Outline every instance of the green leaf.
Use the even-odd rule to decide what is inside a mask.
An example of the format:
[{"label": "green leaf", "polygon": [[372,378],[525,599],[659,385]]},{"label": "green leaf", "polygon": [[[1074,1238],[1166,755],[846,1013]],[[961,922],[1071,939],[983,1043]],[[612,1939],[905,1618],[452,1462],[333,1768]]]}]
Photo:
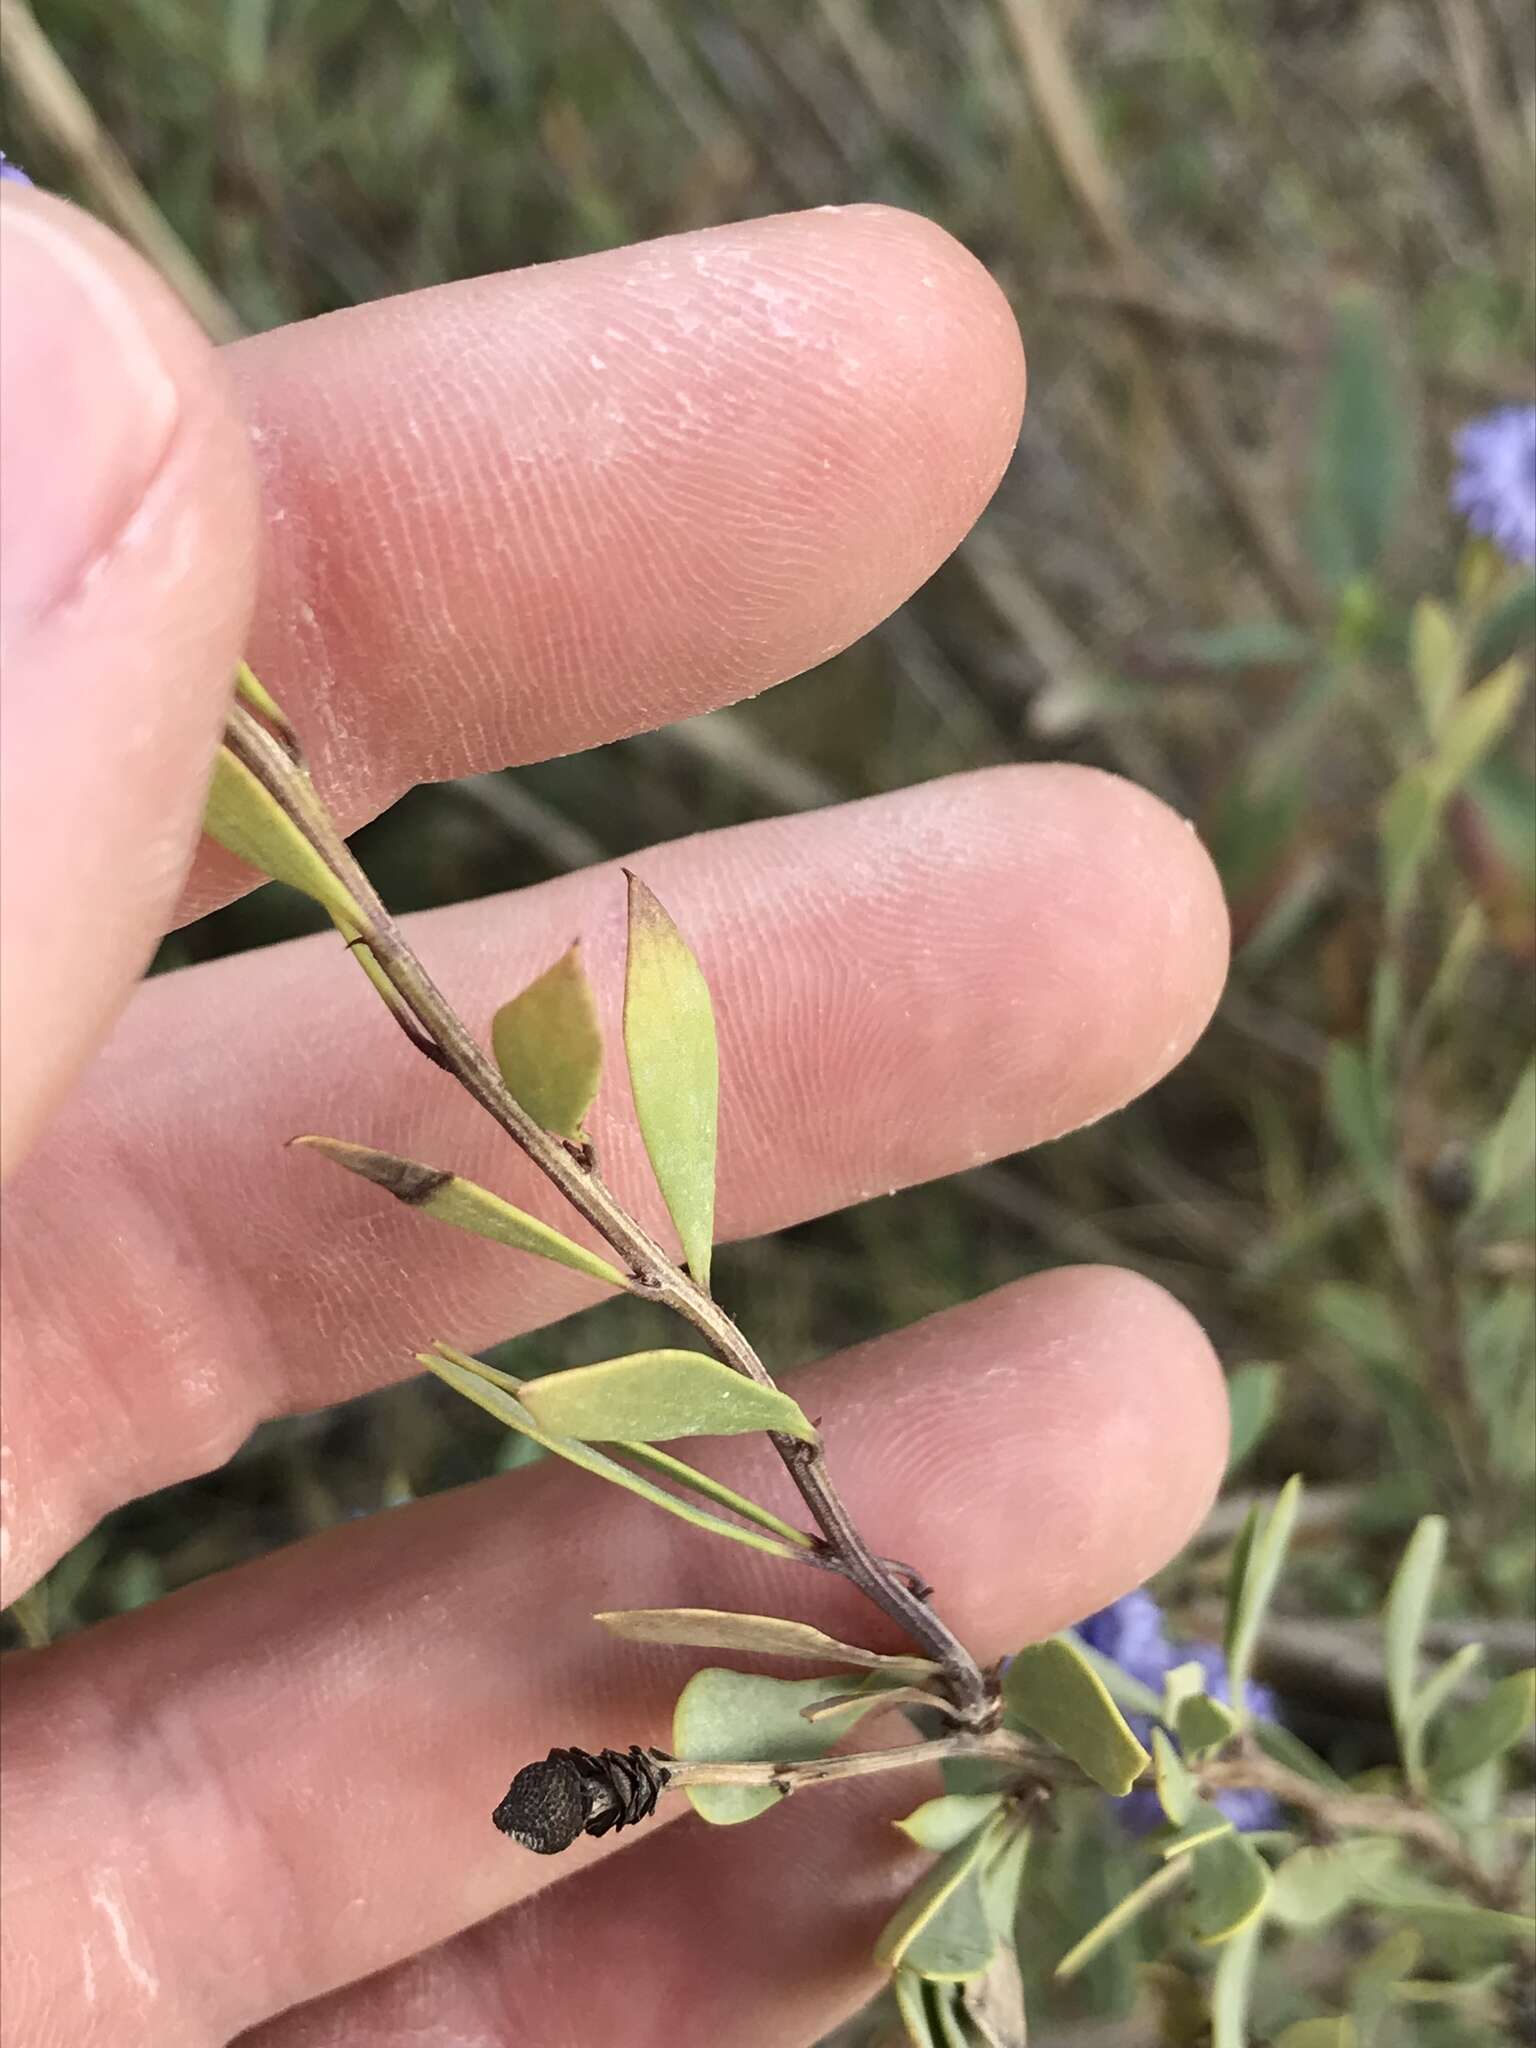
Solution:
[{"label": "green leaf", "polygon": [[540,1127],[577,1142],[583,1138],[585,1122],[600,1083],[603,1049],[595,999],[581,963],[579,944],[575,944],[545,973],[495,1013],[491,1034],[496,1060],[509,1092]]},{"label": "green leaf", "polygon": [[1466,680],[1466,661],[1459,628],[1445,607],[1429,597],[1420,598],[1411,616],[1409,645],[1410,667],[1425,727],[1432,740],[1442,732],[1447,717]]},{"label": "green leaf", "polygon": [[354,898],[334,875],[288,815],[250,770],[225,746],[216,754],[202,825],[209,836],[256,871],[291,886],[322,905],[350,938],[366,928],[366,918]]},{"label": "green leaf", "polygon": [[1383,874],[1389,919],[1395,923],[1410,903],[1422,866],[1432,845],[1443,806],[1429,765],[1420,762],[1405,770],[1392,785],[1382,803],[1379,824]]},{"label": "green leaf", "polygon": [[757,1528],[744,1528],[693,1506],[586,1444],[544,1432],[489,1367],[440,1343],[435,1354],[418,1354],[416,1362],[525,1438],[575,1465],[650,1502],[699,1529],[795,1562],[803,1558],[803,1549]]},{"label": "green leaf", "polygon": [[1340,1040],[1329,1045],[1324,1080],[1329,1122],[1343,1150],[1370,1187],[1381,1194],[1391,1184],[1392,1146],[1366,1057],[1358,1047]]},{"label": "green leaf", "polygon": [[1085,1771],[1103,1789],[1119,1797],[1127,1793],[1150,1759],[1131,1731],[1100,1676],[1072,1637],[1059,1636],[1019,1651],[1009,1663],[1001,1683],[1005,1723],[1045,1737]]},{"label": "green leaf", "polygon": [[929,1986],[915,1972],[901,1971],[894,1976],[893,1987],[897,2008],[912,2048],[950,2048],[942,2035],[936,2031],[938,2019],[929,1997]]},{"label": "green leaf", "polygon": [[298,758],[298,741],[294,730],[280,706],[260,682],[246,663],[242,661],[237,667],[235,687],[236,695],[259,715],[282,741],[294,758]]},{"label": "green leaf", "polygon": [[1246,1686],[1264,1620],[1285,1560],[1301,1499],[1302,1481],[1294,1475],[1279,1492],[1271,1511],[1254,1508],[1235,1549],[1229,1583],[1225,1648],[1228,1662],[1230,1698],[1235,1714],[1246,1716]]},{"label": "green leaf", "polygon": [[1222,1745],[1236,1733],[1240,1724],[1237,1718],[1225,1704],[1201,1692],[1182,1700],[1178,1706],[1175,1724],[1180,1747],[1186,1756],[1198,1758]]},{"label": "green leaf", "polygon": [[1161,1702],[1159,1694],[1085,1641],[1074,1630],[1064,1632],[1082,1658],[1096,1674],[1122,1713],[1157,1716],[1161,1713]]},{"label": "green leaf", "polygon": [[1216,628],[1192,631],[1174,636],[1166,646],[1170,660],[1207,670],[1221,672],[1296,666],[1310,659],[1316,651],[1312,637],[1294,626],[1274,621],[1254,620]]},{"label": "green leaf", "polygon": [[583,1441],[663,1441],[692,1436],[735,1435],[769,1430],[814,1443],[817,1434],[797,1403],[778,1389],[762,1386],[707,1354],[663,1348],[551,1374],[526,1383],[520,1399],[542,1429]]},{"label": "green leaf", "polygon": [[1518,1186],[1528,1182],[1536,1165],[1536,1059],[1526,1065],[1497,1123],[1478,1148],[1476,1216],[1481,1217]]},{"label": "green leaf", "polygon": [[1306,524],[1309,553],[1324,581],[1336,591],[1376,569],[1387,545],[1402,501],[1408,465],[1405,406],[1394,368],[1393,336],[1381,302],[1362,287],[1346,287],[1335,298],[1328,356],[1316,419]]},{"label": "green leaf", "polygon": [[1226,1472],[1229,1476],[1256,1447],[1270,1426],[1277,1408],[1282,1384],[1283,1368],[1275,1363],[1250,1363],[1237,1368],[1227,1379],[1230,1427]]},{"label": "green leaf", "polygon": [[1184,1863],[1176,1862],[1156,1871],[1122,1899],[1072,1947],[1056,1966],[1054,1977],[1065,1980],[1077,1975],[1105,1947],[1154,1905],[1184,1883],[1186,1872]]},{"label": "green leaf", "polygon": [[1483,1645],[1468,1643],[1443,1662],[1414,1694],[1408,1712],[1408,1723],[1412,1726],[1414,1746],[1419,1746],[1437,1714],[1483,1658]]},{"label": "green leaf", "polygon": [[905,1968],[929,1979],[956,1980],[980,1974],[988,1967],[999,1941],[988,1916],[980,1879],[981,1869],[999,1845],[1005,1821],[1001,1815],[940,1859],[909,1894],[887,1924],[875,1947],[875,1959],[890,1970]]},{"label": "green leaf", "polygon": [[1317,2017],[1292,2023],[1277,2038],[1275,2048],[1357,2048],[1357,2036],[1353,2021],[1347,2016]]},{"label": "green leaf", "polygon": [[[630,1440],[614,1443],[612,1452],[676,1483],[781,1538],[801,1553],[814,1547],[813,1538],[758,1503],[727,1487],[724,1483],[652,1445]],[[440,1342],[435,1348],[451,1360],[513,1396],[525,1421],[531,1421],[521,1406],[521,1396],[528,1382],[506,1374],[478,1359],[471,1359]],[[778,1544],[771,1546],[775,1555],[793,1554]]]},{"label": "green leaf", "polygon": [[1234,1823],[1213,1804],[1201,1798],[1195,1798],[1185,1820],[1176,1827],[1175,1832],[1157,1837],[1157,1845],[1165,1863],[1185,1858],[1211,1842],[1234,1831]]},{"label": "green leaf", "polygon": [[628,1288],[626,1276],[606,1260],[472,1182],[445,1170],[428,1167],[366,1146],[308,1134],[291,1140],[291,1145],[312,1150],[384,1190],[405,1205],[444,1224],[563,1265],[618,1289]]},{"label": "green leaf", "polygon": [[940,1670],[936,1662],[922,1657],[881,1653],[841,1642],[809,1624],[773,1617],[700,1608],[664,1608],[604,1611],[593,1618],[625,1640],[774,1655],[880,1671],[894,1678],[928,1679]]},{"label": "green leaf", "polygon": [[1010,1815],[1002,1832],[1002,1839],[983,1865],[979,1880],[985,1912],[1000,1945],[1011,1947],[1014,1943],[1023,1879],[1032,1839],[1030,1829]]},{"label": "green leaf", "polygon": [[1422,1638],[1446,1549],[1447,1525],[1442,1516],[1427,1516],[1419,1522],[1406,1548],[1390,1588],[1383,1612],[1385,1671],[1390,1704],[1404,1766],[1410,1785],[1418,1792],[1424,1788],[1422,1725],[1414,1716]]},{"label": "green leaf", "polygon": [[1165,1816],[1174,1828],[1182,1828],[1190,1818],[1200,1798],[1194,1779],[1164,1729],[1156,1726],[1151,1735],[1156,1791]]},{"label": "green leaf", "polygon": [[1519,581],[1481,620],[1476,633],[1470,664],[1471,674],[1481,677],[1505,662],[1521,648],[1536,645],[1536,578],[1528,576]]},{"label": "green leaf", "polygon": [[[786,1680],[712,1668],[697,1672],[676,1700],[672,1746],[677,1757],[698,1762],[799,1762],[824,1755],[846,1730],[840,1717],[824,1722],[806,1720],[803,1709],[846,1693],[848,1681],[843,1673],[802,1680]],[[781,1794],[772,1787],[700,1786],[686,1787],[688,1797],[702,1817],[713,1824],[730,1825],[750,1820],[778,1803]]]},{"label": "green leaf", "polygon": [[1211,1993],[1211,2048],[1250,2048],[1248,2018],[1260,1946],[1260,1926],[1257,1918],[1251,1918],[1225,1945],[1213,1975]]},{"label": "green leaf", "polygon": [[1291,1930],[1310,1931],[1324,1926],[1359,1903],[1375,1885],[1387,1877],[1401,1858],[1400,1844],[1386,1837],[1354,1836],[1325,1847],[1301,1847],[1285,1859],[1273,1873],[1270,1914],[1273,1919]]},{"label": "green leaf", "polygon": [[718,1069],[716,1031],[708,988],[695,957],[659,901],[639,878],[630,874],[628,956],[624,1008],[624,1037],[635,1107],[646,1150],[694,1280],[708,1290],[714,1229]]},{"label": "green leaf", "polygon": [[1527,1669],[1498,1680],[1483,1700],[1447,1714],[1440,1739],[1436,1744],[1429,1779],[1436,1792],[1443,1791],[1516,1744],[1536,1719],[1536,1669]]},{"label": "green leaf", "polygon": [[1254,1723],[1250,1732],[1261,1751],[1301,1776],[1334,1792],[1349,1793],[1349,1784],[1298,1737],[1278,1724],[1261,1720]]},{"label": "green leaf", "polygon": [[1441,729],[1432,762],[1435,791],[1442,802],[1457,793],[1509,726],[1520,704],[1529,677],[1524,661],[1518,656],[1505,663],[1457,700]]},{"label": "green leaf", "polygon": [[1250,1843],[1234,1832],[1213,1839],[1193,1851],[1193,1888],[1190,1923],[1195,1939],[1208,1946],[1227,1941],[1253,1923],[1266,1907],[1271,1883],[1269,1868]]},{"label": "green leaf", "polygon": [[938,1855],[957,1846],[1002,1808],[1003,1795],[999,1792],[969,1794],[955,1793],[941,1795],[925,1802],[894,1825],[920,1847]]}]

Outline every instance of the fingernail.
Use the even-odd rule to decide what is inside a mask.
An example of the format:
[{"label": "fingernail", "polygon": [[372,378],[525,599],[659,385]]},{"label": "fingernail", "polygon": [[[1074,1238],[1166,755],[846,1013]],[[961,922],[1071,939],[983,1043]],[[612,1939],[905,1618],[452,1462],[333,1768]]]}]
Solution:
[{"label": "fingernail", "polygon": [[0,208],[0,617],[8,628],[36,619],[70,593],[127,526],[165,453],[177,419],[178,392],[136,310],[117,278],[61,218],[9,199]]}]

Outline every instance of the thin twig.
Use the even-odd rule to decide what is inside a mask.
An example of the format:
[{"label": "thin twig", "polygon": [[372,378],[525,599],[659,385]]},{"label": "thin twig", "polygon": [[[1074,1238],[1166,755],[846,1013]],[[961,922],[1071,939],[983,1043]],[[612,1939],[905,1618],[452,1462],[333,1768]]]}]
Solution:
[{"label": "thin twig", "polygon": [[[622,1258],[651,1297],[687,1320],[726,1364],[766,1387],[776,1383],[729,1315],[630,1216],[592,1167],[537,1125],[506,1088],[498,1070],[430,978],[350,851],[309,782],[259,720],[241,703],[231,711],[225,743],[293,821],[361,909],[367,949],[441,1063]],[[972,1726],[986,1721],[993,1711],[979,1666],[957,1637],[903,1579],[865,1543],[827,1473],[822,1446],[775,1433],[770,1438],[845,1575],[941,1665],[954,1703]]]},{"label": "thin twig", "polygon": [[205,274],[155,204],[46,36],[25,0],[0,0],[0,42],[7,74],[30,114],[74,171],[95,204],[157,268],[214,342],[237,339],[244,330],[238,316]]},{"label": "thin twig", "polygon": [[664,1759],[669,1785],[678,1788],[706,1785],[775,1789],[786,1795],[810,1785],[877,1775],[892,1771],[961,1760],[990,1760],[1012,1765],[1037,1780],[1052,1780],[1080,1785],[1087,1782],[1080,1768],[1058,1755],[1043,1751],[1004,1729],[981,1734],[961,1733],[881,1750],[793,1761],[714,1763]]},{"label": "thin twig", "polygon": [[1488,1873],[1469,1855],[1456,1831],[1440,1816],[1406,1800],[1384,1795],[1335,1792],[1254,1751],[1236,1760],[1211,1762],[1199,1767],[1197,1774],[1205,1790],[1256,1789],[1307,1815],[1330,1834],[1349,1832],[1395,1836],[1414,1845],[1443,1867],[1467,1893],[1496,1910],[1507,1910],[1512,1902],[1507,1884]]}]

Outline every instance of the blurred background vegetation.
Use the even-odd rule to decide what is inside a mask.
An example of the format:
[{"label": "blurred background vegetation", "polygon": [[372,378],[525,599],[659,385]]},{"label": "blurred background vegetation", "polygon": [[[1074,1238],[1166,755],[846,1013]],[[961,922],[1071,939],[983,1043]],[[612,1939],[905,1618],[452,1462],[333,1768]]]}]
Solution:
[{"label": "blurred background vegetation", "polygon": [[[1437,1641],[1489,1640],[1497,1665],[1528,1661],[1532,1629],[1536,1084],[1530,1068],[1536,809],[1530,705],[1508,663],[1536,642],[1536,585],[1465,539],[1444,507],[1455,428],[1531,391],[1534,17],[1520,0],[464,0],[48,0],[45,27],[99,119],[235,322],[249,330],[452,279],[784,208],[877,198],[933,216],[972,248],[1010,292],[1031,354],[1031,405],[1017,459],[979,529],[921,593],[858,647],[756,703],[568,760],[417,792],[360,836],[364,864],[404,910],[504,890],[669,837],[1013,759],[1072,758],[1129,774],[1194,819],[1223,866],[1239,942],[1229,994],[1199,1050],[1143,1102],[1054,1146],[723,1254],[719,1284],[775,1362],[805,1359],[1059,1261],[1111,1259],[1146,1272],[1192,1307],[1233,1367],[1246,1449],[1213,1526],[1159,1586],[1185,1624],[1212,1634],[1223,1548],[1244,1499],[1299,1468],[1313,1485],[1268,1658],[1295,1724],[1345,1769],[1367,1767],[1390,1749],[1369,1617],[1408,1526],[1428,1509],[1451,1516],[1454,1551]],[[24,1619],[30,1633],[61,1632],[318,1527],[487,1470],[504,1454],[496,1427],[419,1384],[261,1431],[228,1469],[122,1511],[61,1563]],[[112,183],[12,81],[4,139],[36,176],[111,216]],[[170,969],[308,929],[307,905],[272,886],[167,942]],[[518,1347],[523,1373],[625,1348],[635,1305],[620,1302]]]}]

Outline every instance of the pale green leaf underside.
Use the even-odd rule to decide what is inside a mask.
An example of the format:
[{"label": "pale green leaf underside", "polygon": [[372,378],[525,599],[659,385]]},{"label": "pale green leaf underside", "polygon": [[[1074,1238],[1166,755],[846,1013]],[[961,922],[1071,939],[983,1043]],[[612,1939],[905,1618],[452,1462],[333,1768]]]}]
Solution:
[{"label": "pale green leaf underside", "polygon": [[1151,1732],[1156,1791],[1164,1813],[1171,1825],[1182,1828],[1189,1819],[1198,1801],[1198,1792],[1194,1779],[1165,1730],[1160,1727]]},{"label": "pale green leaf underside", "polygon": [[932,1798],[893,1824],[919,1846],[935,1854],[944,1853],[956,1847],[1001,1809],[1003,1795],[999,1792],[985,1793],[951,1793]]},{"label": "pale green leaf underside", "polygon": [[601,1079],[603,1044],[593,992],[581,964],[579,945],[573,945],[548,971],[498,1010],[492,1022],[492,1045],[503,1079],[510,1093],[540,1127],[572,1140],[580,1140]]},{"label": "pale green leaf underside", "polygon": [[704,1353],[664,1349],[639,1353],[553,1374],[525,1383],[520,1399],[538,1424],[548,1431],[586,1441],[665,1441],[680,1438],[771,1431],[815,1442],[815,1430],[796,1403],[779,1389],[764,1387]]},{"label": "pale green leaf underside", "polygon": [[1444,1729],[1433,1755],[1430,1776],[1436,1790],[1448,1788],[1512,1747],[1522,1738],[1536,1717],[1536,1670],[1528,1669],[1503,1678],[1494,1685],[1484,1699],[1446,1716]]},{"label": "pale green leaf underside", "polygon": [[606,1260],[472,1182],[444,1170],[427,1167],[366,1146],[323,1137],[303,1136],[290,1142],[318,1152],[353,1173],[376,1184],[409,1207],[444,1224],[563,1265],[615,1288],[627,1288],[626,1276]]},{"label": "pale green leaf underside", "polygon": [[355,900],[330,871],[293,822],[248,768],[224,746],[216,755],[203,818],[204,831],[222,846],[260,873],[283,882],[320,903],[351,938],[364,928],[365,918]]},{"label": "pale green leaf underside", "polygon": [[441,1345],[437,1354],[417,1354],[418,1363],[511,1428],[548,1451],[644,1499],[700,1529],[779,1557],[797,1560],[802,1550],[764,1530],[730,1523],[683,1500],[587,1444],[542,1430],[516,1397],[497,1383],[498,1377],[466,1355]]},{"label": "pale green leaf underside", "polygon": [[700,1608],[661,1608],[611,1611],[596,1614],[595,1619],[626,1640],[775,1655],[880,1671],[892,1677],[927,1678],[941,1668],[930,1659],[880,1653],[844,1643],[807,1624],[775,1617]]},{"label": "pale green leaf underside", "polygon": [[914,1888],[893,1915],[876,1944],[875,1959],[889,1969],[905,1968],[930,1979],[959,1980],[985,1971],[998,1945],[980,1880],[983,1864],[1001,1843],[1004,1822],[1001,1815],[944,1855]]},{"label": "pale green leaf underside", "polygon": [[1105,1790],[1117,1796],[1125,1795],[1147,1764],[1149,1756],[1129,1728],[1098,1673],[1072,1638],[1059,1636],[1020,1651],[1008,1664],[1001,1689],[1006,1721],[1049,1739]]},{"label": "pale green leaf underside", "polygon": [[644,883],[630,875],[628,951],[623,1023],[627,1059],[637,1118],[650,1162],[694,1278],[708,1290],[714,1230],[718,1094],[718,1054],[712,1003],[699,963],[662,906]]},{"label": "pale green leaf underside", "polygon": [[1251,1924],[1265,1907],[1271,1885],[1268,1867],[1255,1849],[1238,1833],[1225,1833],[1193,1851],[1193,1888],[1190,1923],[1195,1939],[1210,1946],[1230,1939]]},{"label": "pale green leaf underside", "polygon": [[[679,1696],[674,1713],[673,1750],[678,1757],[697,1762],[798,1762],[825,1754],[846,1730],[848,1722],[840,1715],[821,1722],[805,1719],[804,1709],[845,1694],[849,1683],[844,1673],[804,1680],[786,1680],[709,1668],[694,1675]],[[704,1819],[727,1826],[749,1820],[776,1804],[781,1796],[773,1787],[699,1786],[685,1788],[693,1805]]]}]

